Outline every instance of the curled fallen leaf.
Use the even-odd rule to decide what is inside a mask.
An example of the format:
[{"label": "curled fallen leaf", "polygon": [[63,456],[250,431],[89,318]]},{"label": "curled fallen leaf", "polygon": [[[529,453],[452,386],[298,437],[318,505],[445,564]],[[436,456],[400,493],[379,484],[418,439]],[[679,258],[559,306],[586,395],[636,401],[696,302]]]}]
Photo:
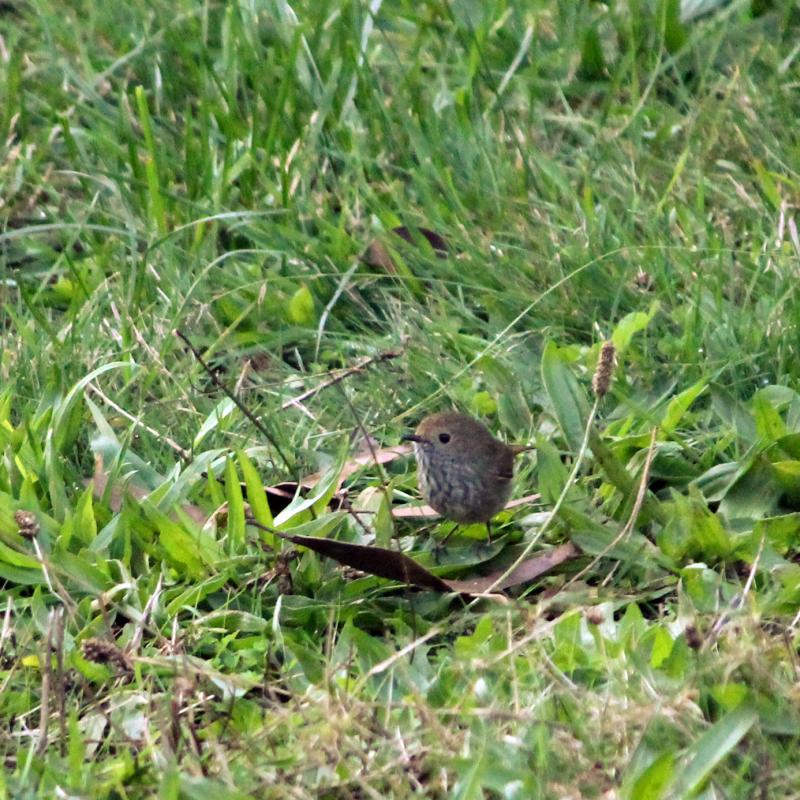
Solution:
[{"label": "curled fallen leaf", "polygon": [[448,580],[435,575],[410,557],[398,551],[379,547],[360,545],[319,537],[294,535],[278,531],[272,531],[281,538],[335,560],[340,563],[372,575],[440,592],[453,592],[469,595],[483,595],[490,589],[498,591],[529,582],[559,565],[580,555],[579,549],[570,542],[528,559],[504,578],[506,567],[483,576],[466,580]]},{"label": "curled fallen leaf", "polygon": [[448,252],[448,246],[445,240],[441,235],[430,229],[423,227],[411,229],[406,226],[399,226],[392,229],[392,232],[404,239],[407,242],[411,244],[417,244],[418,240],[418,235],[424,237],[438,256],[443,258],[447,256]]}]

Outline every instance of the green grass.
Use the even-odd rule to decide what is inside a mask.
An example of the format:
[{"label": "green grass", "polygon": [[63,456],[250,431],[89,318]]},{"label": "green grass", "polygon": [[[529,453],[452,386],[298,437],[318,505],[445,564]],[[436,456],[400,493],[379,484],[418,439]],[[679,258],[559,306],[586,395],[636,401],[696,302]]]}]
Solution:
[{"label": "green grass", "polygon": [[[363,3],[29,1],[0,7],[0,332],[0,703],[1,797],[212,797],[704,798],[798,797],[797,651],[800,598],[800,243],[796,223],[800,180],[800,11],[794,2],[710,3],[681,22],[676,1],[614,3],[405,2]],[[540,504],[501,514],[499,547],[487,549],[470,528],[437,558],[433,545],[450,525],[395,519],[389,511],[417,498],[413,463],[368,466],[346,482],[356,515],[328,510],[331,483],[318,487],[316,501],[276,519],[281,530],[396,548],[450,577],[500,567],[535,539],[534,554],[571,540],[585,555],[498,600],[471,603],[351,571],[245,523],[242,485],[260,522],[273,523],[259,489],[321,470],[332,478],[368,435],[389,446],[428,412],[451,406],[480,415],[504,439],[538,444],[519,469],[516,494],[542,492]],[[612,336],[619,352],[614,386],[599,408],[596,440],[569,481],[584,434],[599,343]],[[180,328],[269,431],[266,439],[224,396],[173,332]],[[331,371],[395,348],[402,351],[293,406],[286,402],[326,381]],[[448,257],[390,232],[399,225],[432,229],[447,242]],[[132,481],[147,491],[121,497],[89,485],[99,455],[114,486]],[[640,515],[630,516],[655,427],[649,499]],[[391,267],[362,258],[376,238],[392,253]],[[555,520],[542,522],[566,489]]]}]

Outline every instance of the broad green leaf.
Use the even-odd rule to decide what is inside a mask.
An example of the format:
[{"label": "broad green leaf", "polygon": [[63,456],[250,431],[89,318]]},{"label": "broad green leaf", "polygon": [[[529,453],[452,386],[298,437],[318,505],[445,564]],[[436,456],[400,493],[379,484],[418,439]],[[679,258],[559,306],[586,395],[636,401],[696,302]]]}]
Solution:
[{"label": "broad green leaf", "polygon": [[679,559],[688,554],[695,557],[714,560],[727,557],[732,551],[734,542],[718,515],[709,510],[704,499],[697,489],[690,486],[688,497],[673,491],[672,500],[668,505],[668,521],[665,527],[657,536],[658,544],[667,554]]},{"label": "broad green leaf", "polygon": [[730,426],[747,445],[753,445],[757,439],[755,424],[752,415],[747,407],[740,401],[725,390],[715,385],[712,389],[712,407],[725,423]]},{"label": "broad green leaf", "polygon": [[214,563],[219,556],[216,544],[208,541],[207,534],[198,531],[191,533],[182,526],[172,520],[152,503],[146,500],[140,504],[147,517],[158,531],[160,543],[174,565],[182,567],[187,576],[195,578],[203,577],[205,573],[204,563]]},{"label": "broad green leaf", "polygon": [[782,198],[773,173],[766,169],[760,160],[754,159],[752,163],[760,187],[763,194],[773,207],[776,212],[781,209]]},{"label": "broad green leaf", "polygon": [[375,544],[381,547],[389,547],[394,529],[386,490],[380,486],[368,486],[359,493],[352,505],[353,514],[360,523],[355,526],[362,536],[367,530],[375,536]]},{"label": "broad green leaf", "polygon": [[175,615],[185,608],[194,609],[209,595],[214,593],[224,586],[231,577],[225,573],[213,576],[197,582],[193,583],[167,602],[166,609],[168,614]]},{"label": "broad green leaf", "polygon": [[581,51],[579,73],[583,79],[594,81],[603,79],[606,75],[606,66],[602,46],[596,25],[585,29]]},{"label": "broad green leaf", "polygon": [[[273,528],[274,522],[262,480],[257,470],[245,451],[241,450],[236,453],[247,491],[247,498],[253,518],[262,525]],[[261,531],[262,538],[269,537],[270,541],[274,538],[271,534]]]},{"label": "broad green leaf", "polygon": [[674,640],[663,627],[659,626],[655,628],[650,659],[650,663],[653,668],[659,668],[671,653],[674,645]]},{"label": "broad green leaf", "polygon": [[79,554],[61,551],[52,555],[53,569],[57,570],[60,578],[63,582],[77,586],[84,592],[94,597],[108,589],[112,584],[108,574],[87,559],[86,555],[92,552],[88,550],[84,550]]},{"label": "broad green leaf", "polygon": [[507,390],[500,393],[498,397],[497,408],[498,417],[503,428],[518,434],[523,433],[527,435],[532,426],[533,420],[528,401],[519,382],[515,381],[509,385]]},{"label": "broad green leaf", "polygon": [[725,462],[712,467],[693,481],[691,485],[696,487],[708,502],[716,502],[723,498],[730,488],[741,475],[740,470],[740,464],[736,462]]},{"label": "broad green leaf", "polygon": [[800,396],[791,387],[775,384],[770,384],[758,390],[754,396],[758,396],[763,398],[777,410],[782,412],[791,407],[800,400]]},{"label": "broad green leaf", "polygon": [[747,733],[758,719],[756,711],[747,704],[743,704],[725,716],[704,733],[692,748],[690,758],[681,775],[676,796],[685,797],[698,790],[706,779]]},{"label": "broad green leaf", "polygon": [[314,323],[316,319],[314,301],[313,296],[307,286],[303,285],[292,296],[289,301],[287,312],[288,317],[291,322],[298,325],[310,325]]},{"label": "broad green leaf", "polygon": [[484,416],[491,416],[497,412],[497,402],[488,391],[480,391],[474,394],[470,402],[470,409],[476,414]]},{"label": "broad green leaf", "polygon": [[301,512],[312,507],[317,514],[322,514],[336,490],[347,453],[346,449],[343,448],[335,463],[323,474],[319,481],[306,497],[296,494],[291,503],[278,514],[274,520],[275,526],[282,529],[286,529],[286,523]]},{"label": "broad green leaf", "polygon": [[76,507],[74,515],[74,523],[75,529],[80,541],[86,544],[90,544],[94,539],[97,534],[97,525],[94,513],[92,493],[92,487],[88,486],[81,496]]},{"label": "broad green leaf", "polygon": [[646,329],[654,317],[660,309],[660,301],[654,300],[651,304],[648,312],[632,312],[623,317],[617,324],[612,334],[611,339],[615,347],[618,354],[623,354],[628,347],[634,335],[639,332]]},{"label": "broad green leaf", "polygon": [[795,460],[789,461],[778,461],[771,464],[778,481],[784,489],[784,490],[793,495],[800,495],[800,461]]},{"label": "broad green leaf", "polygon": [[10,418],[13,402],[14,394],[10,386],[0,393],[0,427],[6,428],[9,431],[13,431],[13,427],[10,423]]},{"label": "broad green leaf", "polygon": [[215,449],[199,453],[186,467],[176,464],[164,481],[155,487],[153,499],[163,511],[167,511],[181,503],[185,502],[190,493],[197,487],[205,483],[204,475],[215,471],[219,459],[219,465],[223,467],[229,451],[225,449]]},{"label": "broad green leaf", "polygon": [[21,586],[32,586],[45,585],[47,582],[41,568],[34,569],[26,569],[17,567],[0,560],[0,576],[4,581]]},{"label": "broad green leaf", "polygon": [[800,433],[791,433],[776,439],[776,444],[788,455],[793,459],[800,460]]},{"label": "broad green leaf", "polygon": [[209,469],[207,473],[206,482],[206,487],[210,498],[214,507],[218,508],[222,507],[225,501],[225,498],[223,490],[213,471]]},{"label": "broad green leaf", "polygon": [[542,496],[543,502],[547,505],[552,505],[561,493],[567,481],[568,473],[561,459],[560,452],[548,439],[540,436],[537,440],[538,489]]},{"label": "broad green leaf", "polygon": [[779,412],[760,391],[752,399],[753,410],[757,434],[764,443],[773,443],[785,436],[788,432]]},{"label": "broad green leaf", "polygon": [[630,792],[626,796],[632,800],[660,800],[665,797],[668,789],[677,777],[675,767],[676,760],[674,751],[668,750],[655,759],[641,774],[630,788]]},{"label": "broad green leaf", "polygon": [[230,631],[240,631],[244,633],[261,633],[265,632],[269,623],[264,618],[240,609],[221,608],[210,612],[195,620],[198,625],[207,625],[214,628],[220,628]]},{"label": "broad green leaf", "polygon": [[90,444],[93,453],[101,458],[106,471],[111,470],[114,463],[119,461],[120,470],[125,473],[126,480],[135,475],[135,481],[152,490],[163,481],[163,477],[150,465],[129,449],[123,448],[114,431],[105,418],[101,410],[89,397],[85,397],[84,401],[91,413],[99,434],[91,439]]},{"label": "broad green leaf", "polygon": [[754,459],[747,470],[735,482],[721,499],[718,511],[730,522],[739,519],[755,521],[775,514],[778,501],[783,490],[776,478],[775,467],[763,456]]},{"label": "broad green leaf", "polygon": [[662,6],[664,17],[664,40],[668,53],[675,53],[683,47],[687,39],[687,32],[681,20],[681,0],[662,0]]},{"label": "broad green leaf", "polygon": [[553,411],[568,445],[573,452],[578,452],[583,441],[586,422],[589,410],[586,398],[577,381],[556,344],[550,340],[543,351],[541,368],[543,381]]},{"label": "broad green leaf", "polygon": [[667,410],[660,423],[661,429],[666,433],[671,433],[678,425],[695,400],[701,395],[708,385],[705,380],[701,380],[671,399],[667,407]]},{"label": "broad green leaf", "polygon": [[735,682],[716,685],[711,688],[711,693],[715,700],[727,711],[732,711],[743,703],[752,693],[750,689],[744,684]]},{"label": "broad green leaf", "polygon": [[40,563],[37,557],[16,550],[0,541],[0,560],[7,564],[26,569],[40,570]]},{"label": "broad green leaf", "polygon": [[245,518],[244,501],[240,483],[233,460],[227,457],[225,468],[225,489],[228,513],[227,515],[228,553],[239,553],[243,550],[245,542]]},{"label": "broad green leaf", "polygon": [[305,536],[326,537],[337,527],[347,513],[340,511],[335,512],[328,512],[316,519],[292,527],[284,526],[283,530],[292,535]]},{"label": "broad green leaf", "polygon": [[800,541],[800,513],[793,513],[760,520],[754,526],[754,540],[759,543],[763,535],[766,539],[779,554],[785,554]]}]

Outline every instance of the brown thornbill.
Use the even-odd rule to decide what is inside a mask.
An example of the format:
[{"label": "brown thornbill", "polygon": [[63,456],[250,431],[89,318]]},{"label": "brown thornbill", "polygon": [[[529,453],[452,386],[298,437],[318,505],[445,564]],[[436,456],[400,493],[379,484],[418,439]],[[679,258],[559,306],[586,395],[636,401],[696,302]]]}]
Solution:
[{"label": "brown thornbill", "polygon": [[422,420],[414,434],[402,437],[413,442],[417,462],[419,488],[426,502],[441,515],[458,523],[486,523],[488,537],[491,542],[490,519],[504,507],[511,494],[515,455],[533,448],[523,445],[508,445],[494,438],[484,425],[472,417],[453,411],[446,411],[431,415]]}]

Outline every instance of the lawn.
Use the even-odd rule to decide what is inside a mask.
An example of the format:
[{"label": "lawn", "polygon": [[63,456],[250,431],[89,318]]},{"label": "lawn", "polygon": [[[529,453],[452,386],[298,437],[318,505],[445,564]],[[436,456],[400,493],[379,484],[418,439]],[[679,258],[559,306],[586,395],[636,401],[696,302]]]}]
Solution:
[{"label": "lawn", "polygon": [[[795,0],[570,2],[189,0],[25,0],[0,4],[0,745],[0,798],[642,798],[800,798],[800,126],[800,6]],[[519,457],[512,504],[495,518],[491,544],[482,525],[454,526],[421,510],[415,463],[401,440],[427,414],[451,407],[479,418],[502,440],[536,446]],[[615,346],[610,389],[596,392],[601,347]]]}]

